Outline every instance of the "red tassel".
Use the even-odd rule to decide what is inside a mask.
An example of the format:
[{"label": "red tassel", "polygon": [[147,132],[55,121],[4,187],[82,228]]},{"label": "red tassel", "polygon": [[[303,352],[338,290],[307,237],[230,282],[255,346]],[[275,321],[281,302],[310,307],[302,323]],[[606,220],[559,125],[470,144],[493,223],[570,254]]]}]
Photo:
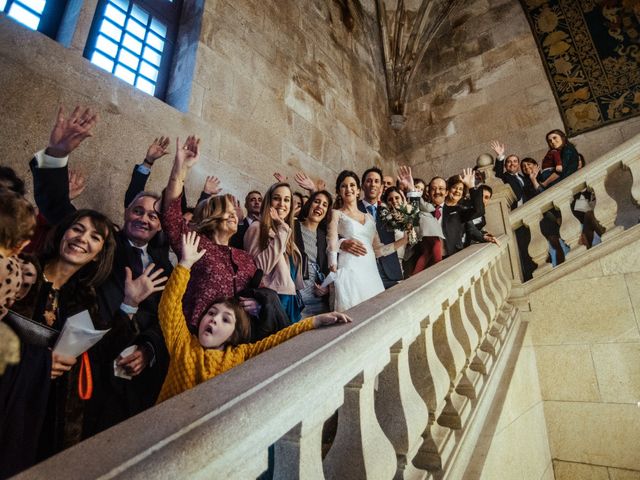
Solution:
[{"label": "red tassel", "polygon": [[83,400],[88,400],[92,397],[93,387],[91,368],[88,353],[84,352],[81,358],[81,363],[78,384],[78,389],[79,397]]}]

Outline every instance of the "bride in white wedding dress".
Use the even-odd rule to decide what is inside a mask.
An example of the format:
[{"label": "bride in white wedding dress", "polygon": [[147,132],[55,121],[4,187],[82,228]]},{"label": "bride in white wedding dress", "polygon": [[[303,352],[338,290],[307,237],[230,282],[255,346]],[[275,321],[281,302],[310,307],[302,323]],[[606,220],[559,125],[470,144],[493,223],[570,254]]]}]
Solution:
[{"label": "bride in white wedding dress", "polygon": [[[342,202],[341,208],[333,211],[331,221],[328,228],[329,265],[331,270],[336,272],[335,287],[335,310],[344,311],[384,291],[384,287],[377,268],[376,257],[387,256],[406,244],[406,236],[391,244],[383,245],[380,241],[377,233],[375,221],[369,213],[364,213],[358,209],[358,201],[360,189],[360,181],[355,173],[347,170],[340,172],[336,184],[336,191]],[[366,249],[366,255],[358,256],[339,250],[339,239],[354,239],[360,241]]]}]

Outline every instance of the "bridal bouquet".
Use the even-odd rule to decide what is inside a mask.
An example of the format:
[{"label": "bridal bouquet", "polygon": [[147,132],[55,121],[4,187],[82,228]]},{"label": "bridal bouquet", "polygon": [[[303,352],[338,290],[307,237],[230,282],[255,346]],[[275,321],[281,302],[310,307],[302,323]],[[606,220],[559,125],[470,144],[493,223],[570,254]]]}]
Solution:
[{"label": "bridal bouquet", "polygon": [[385,225],[388,231],[393,231],[398,230],[407,232],[409,245],[415,245],[418,240],[416,228],[419,224],[419,209],[408,203],[402,205],[398,208],[389,208],[386,204],[382,204],[379,209],[378,215]]}]

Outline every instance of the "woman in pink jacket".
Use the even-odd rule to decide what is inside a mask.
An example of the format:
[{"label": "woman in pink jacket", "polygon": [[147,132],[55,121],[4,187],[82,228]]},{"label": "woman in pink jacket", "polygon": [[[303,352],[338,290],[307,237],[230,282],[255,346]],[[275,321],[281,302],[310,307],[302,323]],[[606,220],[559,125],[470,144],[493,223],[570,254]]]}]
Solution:
[{"label": "woman in pink jacket", "polygon": [[304,287],[301,271],[301,255],[295,244],[294,231],[294,212],[292,206],[292,192],[288,183],[276,183],[270,187],[264,196],[261,209],[261,222],[253,222],[246,232],[244,239],[244,249],[253,256],[256,266],[264,272],[262,286],[269,288],[277,292],[284,309],[287,313],[292,323],[299,321],[301,317],[302,305],[296,292]]}]

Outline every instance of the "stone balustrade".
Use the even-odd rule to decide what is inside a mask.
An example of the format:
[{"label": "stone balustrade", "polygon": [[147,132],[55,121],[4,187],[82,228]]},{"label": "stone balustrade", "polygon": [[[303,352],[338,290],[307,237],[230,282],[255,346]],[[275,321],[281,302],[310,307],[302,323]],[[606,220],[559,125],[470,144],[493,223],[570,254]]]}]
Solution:
[{"label": "stone balustrade", "polygon": [[[167,478],[255,478],[267,469],[269,446],[274,445],[274,478],[341,479],[385,478],[416,479],[445,477],[458,453],[478,407],[496,368],[519,311],[507,302],[512,282],[507,236],[500,237],[501,245],[487,244],[473,246],[349,311],[355,323],[305,333],[191,390],[169,400],[22,473],[22,478]],[[337,430],[331,446],[323,459],[323,425],[337,412]]]},{"label": "stone balustrade", "polygon": [[511,212],[508,219],[513,230],[525,225],[530,230],[531,236],[528,253],[538,266],[533,273],[534,277],[538,276],[549,271],[553,267],[545,261],[548,253],[548,243],[540,229],[540,222],[544,213],[552,208],[560,209],[562,220],[560,236],[571,249],[566,259],[573,258],[587,248],[579,243],[582,226],[572,213],[570,207],[574,195],[589,187],[594,190],[596,198],[594,214],[598,221],[606,228],[606,232],[602,237],[603,242],[622,232],[624,228],[615,224],[618,214],[618,203],[604,186],[612,174],[621,169],[629,169],[633,180],[630,193],[635,204],[640,203],[640,134],[636,136],[596,160]]}]

